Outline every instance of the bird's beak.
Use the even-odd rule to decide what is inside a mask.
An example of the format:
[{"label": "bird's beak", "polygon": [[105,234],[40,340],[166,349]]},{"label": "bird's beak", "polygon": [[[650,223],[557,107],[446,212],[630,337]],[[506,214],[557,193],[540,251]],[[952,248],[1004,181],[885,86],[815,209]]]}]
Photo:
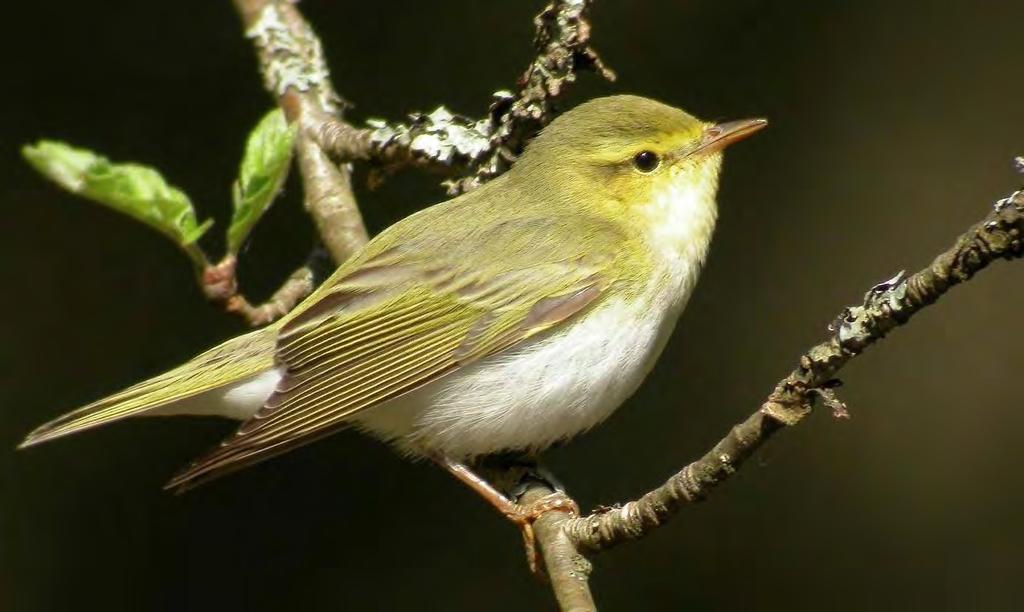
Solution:
[{"label": "bird's beak", "polygon": [[707,153],[719,151],[736,142],[744,139],[765,127],[768,123],[766,119],[760,118],[754,118],[725,122],[711,125],[705,129],[700,142],[692,153]]}]

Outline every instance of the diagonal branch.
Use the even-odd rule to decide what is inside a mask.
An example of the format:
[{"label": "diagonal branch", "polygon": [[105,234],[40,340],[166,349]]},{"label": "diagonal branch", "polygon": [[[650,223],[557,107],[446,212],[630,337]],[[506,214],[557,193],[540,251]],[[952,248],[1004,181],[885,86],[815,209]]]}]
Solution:
[{"label": "diagonal branch", "polygon": [[[954,287],[965,282],[997,259],[1012,259],[1024,256],[1024,192],[1018,191],[999,201],[986,218],[971,228],[928,266],[907,278],[903,273],[868,290],[861,305],[846,308],[830,327],[833,336],[800,356],[798,367],[781,381],[755,413],[736,426],[703,457],[688,465],[660,486],[634,501],[576,519],[554,511],[546,515],[545,529],[537,528],[546,559],[571,559],[583,552],[595,552],[645,536],[671,518],[682,506],[705,499],[715,488],[737,471],[744,461],[782,427],[796,425],[811,411],[815,398],[823,393],[837,403],[830,391],[836,382],[834,377],[844,365]],[[587,576],[577,573],[570,579],[552,577],[553,585],[563,584],[563,592],[570,595]],[[525,495],[538,496],[552,492],[550,488],[534,482]]]}]

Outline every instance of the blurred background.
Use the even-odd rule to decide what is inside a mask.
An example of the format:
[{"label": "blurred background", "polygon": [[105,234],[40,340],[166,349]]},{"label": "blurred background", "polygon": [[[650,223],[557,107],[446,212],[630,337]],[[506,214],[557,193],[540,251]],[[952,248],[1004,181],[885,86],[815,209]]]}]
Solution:
[{"label": "blurred background", "polygon": [[[203,302],[187,261],[168,241],[126,218],[66,194],[35,175],[19,157],[20,145],[47,136],[157,167],[223,229],[230,213],[230,189],[246,133],[270,106],[230,2],[28,2],[6,9],[0,132],[0,278],[4,327],[0,358],[0,610],[186,610],[375,609],[514,610],[554,608],[547,588],[528,574],[517,532],[454,480],[431,465],[407,463],[378,443],[347,432],[177,498],[160,490],[169,475],[232,430],[230,423],[201,419],[135,420],[15,454],[12,447],[39,422],[167,368],[242,330],[242,323]],[[1024,4],[1011,1],[856,2],[599,0],[593,14],[594,43],[621,79],[613,85],[584,74],[565,105],[610,92],[638,93],[668,101],[709,120],[767,115],[771,128],[729,151],[721,195],[721,222],[706,271],[663,359],[639,393],[603,427],[550,454],[549,462],[584,507],[631,499],[700,454],[755,408],[840,310],[899,269],[919,269],[1019,183],[1010,159],[1024,152],[1020,35]],[[593,587],[602,609],[1012,609],[1024,595],[1024,483],[1021,478],[1024,263],[997,263],[842,371],[853,419],[838,422],[823,409],[799,427],[781,434],[731,482],[645,540],[596,557]],[[395,118],[442,103],[472,116],[483,113],[493,90],[511,87],[531,57],[532,18],[544,2],[339,3],[305,0],[301,5],[322,36],[338,90],[357,105],[350,116]],[[240,270],[247,295],[264,296],[307,255],[312,233],[294,182],[251,239]],[[433,177],[407,172],[372,193],[360,188],[363,212],[373,232],[444,196]],[[203,240],[212,253],[222,252],[217,228]]]}]

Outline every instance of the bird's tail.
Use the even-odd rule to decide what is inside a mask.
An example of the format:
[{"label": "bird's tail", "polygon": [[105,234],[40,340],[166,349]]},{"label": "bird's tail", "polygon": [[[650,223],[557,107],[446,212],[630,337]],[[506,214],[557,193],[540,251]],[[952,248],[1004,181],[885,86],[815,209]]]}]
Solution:
[{"label": "bird's tail", "polygon": [[66,414],[40,426],[29,434],[18,448],[23,448],[132,416],[195,412],[186,410],[175,410],[174,405],[228,385],[242,381],[274,367],[275,327],[270,326],[232,339],[203,353],[181,366]]}]

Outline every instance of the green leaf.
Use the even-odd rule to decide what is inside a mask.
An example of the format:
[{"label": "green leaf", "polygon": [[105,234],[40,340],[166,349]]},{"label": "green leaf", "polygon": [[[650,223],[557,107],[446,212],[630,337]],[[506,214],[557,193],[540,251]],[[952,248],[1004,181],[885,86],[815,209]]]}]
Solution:
[{"label": "green leaf", "polygon": [[281,110],[277,109],[265,115],[248,137],[238,176],[233,188],[233,216],[227,232],[228,252],[236,255],[249,233],[269,207],[280,190],[288,173],[297,126],[289,126]]},{"label": "green leaf", "polygon": [[194,242],[212,225],[212,219],[198,224],[192,203],[182,191],[168,184],[155,169],[132,163],[115,164],[91,151],[77,148],[61,142],[43,140],[34,145],[25,145],[22,150],[23,156],[36,170],[68,191],[94,201],[143,222],[174,240],[200,266],[206,261]]}]

